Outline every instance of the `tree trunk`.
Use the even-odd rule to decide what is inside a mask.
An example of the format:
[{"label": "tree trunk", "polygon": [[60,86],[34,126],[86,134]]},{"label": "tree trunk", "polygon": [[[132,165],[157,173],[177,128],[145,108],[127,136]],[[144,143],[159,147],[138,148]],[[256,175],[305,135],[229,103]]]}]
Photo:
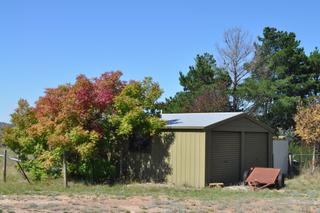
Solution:
[{"label": "tree trunk", "polygon": [[238,108],[238,102],[236,92],[237,92],[238,82],[237,82],[238,80],[236,76],[237,76],[237,72],[235,69],[234,74],[234,80],[232,92],[233,94],[232,93],[233,99],[233,104],[232,109],[233,107],[232,111],[236,112]]},{"label": "tree trunk", "polygon": [[66,152],[64,152],[63,155],[63,173],[64,187],[67,188],[68,186],[67,170],[67,165],[66,156]]},{"label": "tree trunk", "polygon": [[315,170],[317,169],[320,164],[320,144],[318,141],[315,146],[314,155],[315,160],[314,164]]},{"label": "tree trunk", "polygon": [[7,149],[4,150],[4,154],[3,159],[4,157],[3,163],[4,161],[3,166],[3,181],[6,182],[7,172]]},{"label": "tree trunk", "polygon": [[121,149],[120,153],[119,166],[119,176],[120,180],[122,180],[123,172],[123,159],[122,155],[123,157],[122,151]]},{"label": "tree trunk", "polygon": [[315,157],[316,153],[316,143],[314,143],[313,148],[312,164],[312,174],[313,174],[315,170],[316,156]]}]

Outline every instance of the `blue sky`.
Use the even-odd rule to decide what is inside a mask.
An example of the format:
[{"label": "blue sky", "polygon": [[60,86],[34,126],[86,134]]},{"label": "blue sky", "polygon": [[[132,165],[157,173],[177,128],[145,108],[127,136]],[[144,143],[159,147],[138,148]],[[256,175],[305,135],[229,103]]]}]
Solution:
[{"label": "blue sky", "polygon": [[215,45],[222,41],[222,35],[225,29],[236,26],[241,27],[249,31],[253,38],[261,34],[264,26],[273,26],[283,30],[295,32],[308,53],[320,44],[320,5],[319,1],[278,0],[258,1],[239,0],[229,1],[204,1],[200,0],[188,1],[151,1],[130,1],[64,0],[40,1],[28,0],[0,0],[0,25],[1,29],[0,38],[0,89],[1,93],[0,106],[0,121],[8,122],[19,98],[25,98],[32,104],[41,96],[46,88],[69,82],[73,82],[76,76],[81,73],[91,77],[98,76],[105,71],[120,70],[124,73],[123,79],[141,79],[145,76],[150,76],[160,83],[165,92],[162,99],[175,94],[180,88],[178,78],[178,71],[186,72],[189,65],[193,64],[195,55],[206,52],[212,53],[217,57]]}]

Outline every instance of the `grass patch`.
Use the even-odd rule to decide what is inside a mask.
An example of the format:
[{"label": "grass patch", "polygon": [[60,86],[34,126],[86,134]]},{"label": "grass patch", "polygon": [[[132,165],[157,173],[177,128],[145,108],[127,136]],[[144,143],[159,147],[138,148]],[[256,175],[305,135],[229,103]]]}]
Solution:
[{"label": "grass patch", "polygon": [[[70,188],[63,188],[63,179],[54,179],[37,182],[28,183],[15,168],[15,162],[8,160],[8,174],[6,184],[0,179],[0,195],[37,195],[56,196],[60,194],[67,194],[71,196],[75,195],[88,194],[100,196],[101,195],[114,196],[126,198],[132,196],[151,196],[156,198],[160,196],[166,196],[170,198],[185,200],[189,198],[203,200],[223,200],[225,201],[237,199],[242,200],[248,199],[294,197],[306,197],[320,199],[320,171],[312,175],[310,172],[305,172],[301,175],[292,179],[286,181],[286,187],[281,191],[267,189],[254,191],[250,190],[246,191],[228,190],[227,188],[217,189],[206,188],[200,189],[188,187],[173,187],[164,185],[150,184],[128,184],[130,185],[118,184],[113,186],[105,185],[88,185],[81,182],[69,182]],[[3,158],[0,158],[0,168],[2,168]],[[9,156],[13,156],[13,152],[9,152]]]},{"label": "grass patch", "polygon": [[304,170],[301,175],[297,176],[292,179],[287,180],[286,183],[288,191],[295,193],[299,192],[302,193],[314,194],[315,196],[318,195],[320,199],[320,170],[319,170],[314,173],[312,175],[309,168],[308,170]]},{"label": "grass patch", "polygon": [[83,194],[106,195],[121,197],[138,196],[149,196],[158,197],[163,195],[177,199],[184,199],[188,198],[204,200],[236,199],[245,198],[273,198],[285,196],[285,193],[280,193],[276,190],[269,190],[269,189],[254,191],[240,191],[228,190],[227,188],[221,189],[216,189],[206,188],[200,189],[183,187],[160,186],[155,184],[151,184],[147,186],[143,186],[140,184],[136,184],[124,185],[120,184],[112,186],[106,185],[88,185],[81,183],[70,182],[70,188],[64,188],[62,179],[57,179],[53,180],[50,180],[29,184],[25,182],[13,182],[9,181],[6,183],[0,182],[0,195],[21,194],[38,195],[55,196],[61,194],[76,194],[80,195]]}]

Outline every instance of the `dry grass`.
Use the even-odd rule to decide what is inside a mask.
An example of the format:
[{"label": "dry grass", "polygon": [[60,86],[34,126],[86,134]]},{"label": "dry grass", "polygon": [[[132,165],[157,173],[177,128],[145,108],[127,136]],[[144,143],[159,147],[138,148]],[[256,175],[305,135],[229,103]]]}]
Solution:
[{"label": "dry grass", "polygon": [[297,194],[301,194],[302,196],[313,197],[320,199],[320,170],[316,171],[315,173],[311,174],[310,169],[302,171],[302,174],[292,179],[287,180],[286,183],[286,189],[288,193]]},{"label": "dry grass", "polygon": [[311,173],[311,169],[306,169],[300,173],[302,173],[302,174],[292,179],[287,180],[287,185],[292,189],[299,190],[310,189],[314,189],[320,191],[320,169],[313,173]]},{"label": "dry grass", "polygon": [[216,200],[199,200],[196,198],[180,198],[164,196],[135,196],[123,197],[106,195],[84,194],[61,194],[57,195],[20,195],[0,196],[0,209],[6,212],[94,212],[180,212],[266,212],[319,212],[320,208],[320,201],[301,197],[282,197],[281,199],[273,198],[256,198],[240,197],[232,199],[228,198]]},{"label": "dry grass", "polygon": [[[127,212],[131,211],[138,212],[247,212],[320,212],[320,172],[311,175],[309,172],[305,172],[301,175],[292,179],[286,181],[286,188],[279,190],[268,189],[255,191],[242,187],[215,189],[206,188],[204,189],[199,189],[184,187],[174,187],[162,184],[141,184],[119,185],[112,186],[104,185],[88,185],[81,183],[71,183],[68,189],[63,188],[62,180],[58,179],[28,184],[16,170],[13,162],[9,161],[8,180],[6,184],[0,179],[0,212]],[[0,160],[0,168],[3,164]]]},{"label": "dry grass", "polygon": [[288,181],[286,188],[279,190],[266,189],[262,190],[254,191],[248,188],[239,187],[216,189],[200,189],[181,187],[173,187],[165,185],[153,184],[138,184],[107,186],[105,185],[87,185],[80,183],[72,183],[70,188],[66,189],[62,188],[62,181],[58,180],[36,183],[29,185],[25,183],[0,183],[0,209],[4,212],[131,212],[231,212],[311,212],[316,213],[320,211],[319,173],[314,175],[305,174]]}]

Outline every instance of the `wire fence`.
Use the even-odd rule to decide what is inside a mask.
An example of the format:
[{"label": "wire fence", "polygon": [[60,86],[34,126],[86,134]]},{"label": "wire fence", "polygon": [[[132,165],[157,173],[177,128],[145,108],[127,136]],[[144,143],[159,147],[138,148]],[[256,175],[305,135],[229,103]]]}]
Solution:
[{"label": "wire fence", "polygon": [[[310,168],[312,166],[312,162],[313,154],[304,154],[299,153],[295,154],[292,154],[292,157],[293,161],[297,164],[294,166],[298,166],[301,169],[306,168]],[[316,154],[316,159],[320,159],[320,154]]]},{"label": "wire fence", "polygon": [[7,180],[7,160],[9,160],[13,161],[17,163],[19,169],[18,170],[21,174],[28,182],[29,183],[30,183],[29,178],[27,176],[20,163],[22,161],[17,158],[11,157],[8,155],[8,151],[5,149],[4,148],[4,153],[2,154],[0,154],[0,158],[3,158],[3,181],[6,182]]}]

